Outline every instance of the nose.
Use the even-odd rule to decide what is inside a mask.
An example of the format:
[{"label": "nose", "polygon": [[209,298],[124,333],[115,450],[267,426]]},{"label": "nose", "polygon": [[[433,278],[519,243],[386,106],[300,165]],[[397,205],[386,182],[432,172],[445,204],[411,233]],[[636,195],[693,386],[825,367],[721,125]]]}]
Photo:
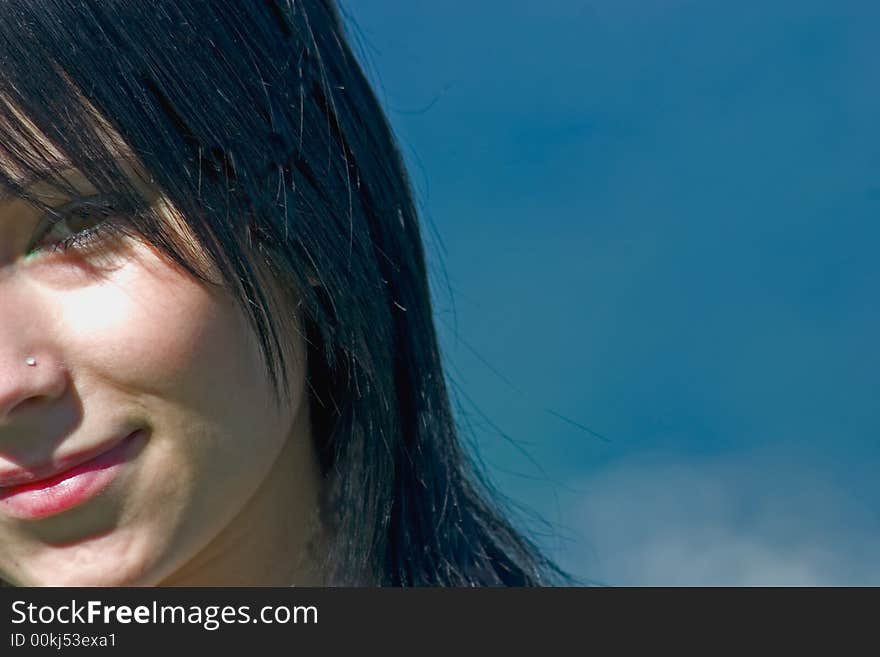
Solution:
[{"label": "nose", "polygon": [[40,335],[44,329],[36,319],[40,316],[37,299],[24,299],[18,294],[14,295],[18,302],[14,303],[9,288],[0,281],[0,428],[11,423],[13,419],[20,416],[28,409],[46,403],[63,395],[66,388],[67,375],[60,359],[46,341],[46,334]]},{"label": "nose", "polygon": [[8,350],[3,350],[4,354],[0,366],[0,427],[10,423],[26,409],[42,403],[46,403],[61,396],[65,389],[65,376],[62,368],[49,356],[22,355],[14,361],[7,355]]}]

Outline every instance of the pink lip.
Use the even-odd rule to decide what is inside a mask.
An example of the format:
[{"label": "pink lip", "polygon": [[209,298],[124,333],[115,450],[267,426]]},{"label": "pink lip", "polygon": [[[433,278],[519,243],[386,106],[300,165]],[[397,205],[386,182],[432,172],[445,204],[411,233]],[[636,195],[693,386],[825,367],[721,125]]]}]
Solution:
[{"label": "pink lip", "polygon": [[124,465],[134,453],[134,443],[140,442],[138,438],[146,435],[144,431],[138,429],[110,449],[86,461],[43,479],[0,488],[0,509],[8,515],[20,519],[39,519],[54,515],[83,504],[97,495],[110,485]]}]

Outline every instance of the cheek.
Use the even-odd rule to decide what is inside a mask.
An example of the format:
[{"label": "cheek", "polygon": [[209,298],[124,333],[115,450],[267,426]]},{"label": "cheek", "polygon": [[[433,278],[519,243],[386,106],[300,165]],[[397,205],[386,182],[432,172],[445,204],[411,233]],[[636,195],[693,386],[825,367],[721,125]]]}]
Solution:
[{"label": "cheek", "polygon": [[265,391],[263,367],[258,346],[242,315],[229,298],[213,292],[154,256],[146,254],[117,270],[106,280],[65,294],[58,307],[65,333],[64,343],[73,346],[66,350],[74,368],[90,372],[94,376],[115,386],[164,397],[192,398],[217,389],[217,382],[236,381],[249,390]]}]

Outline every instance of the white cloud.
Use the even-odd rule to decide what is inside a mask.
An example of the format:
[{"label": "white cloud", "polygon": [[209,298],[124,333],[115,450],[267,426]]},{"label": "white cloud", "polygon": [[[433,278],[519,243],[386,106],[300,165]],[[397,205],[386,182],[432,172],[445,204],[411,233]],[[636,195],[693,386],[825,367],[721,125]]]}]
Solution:
[{"label": "white cloud", "polygon": [[743,454],[732,457],[672,463],[646,457],[573,484],[580,493],[563,519],[575,534],[577,545],[568,544],[559,559],[563,565],[582,578],[614,585],[728,585],[733,586],[796,585],[880,585],[880,567],[875,563],[880,545],[880,527],[876,512],[845,487],[845,482],[815,465],[793,464],[783,455]]}]

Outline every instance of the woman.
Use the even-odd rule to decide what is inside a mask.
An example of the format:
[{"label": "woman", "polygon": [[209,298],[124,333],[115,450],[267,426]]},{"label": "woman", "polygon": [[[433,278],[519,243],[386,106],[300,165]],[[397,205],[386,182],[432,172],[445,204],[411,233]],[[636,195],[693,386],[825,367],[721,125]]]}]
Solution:
[{"label": "woman", "polygon": [[441,368],[417,220],[406,175],[386,120],[344,38],[341,21],[332,0],[112,2],[5,2],[0,10],[0,343],[0,578],[13,585],[529,585],[546,583],[559,572],[493,508],[459,445]]}]

